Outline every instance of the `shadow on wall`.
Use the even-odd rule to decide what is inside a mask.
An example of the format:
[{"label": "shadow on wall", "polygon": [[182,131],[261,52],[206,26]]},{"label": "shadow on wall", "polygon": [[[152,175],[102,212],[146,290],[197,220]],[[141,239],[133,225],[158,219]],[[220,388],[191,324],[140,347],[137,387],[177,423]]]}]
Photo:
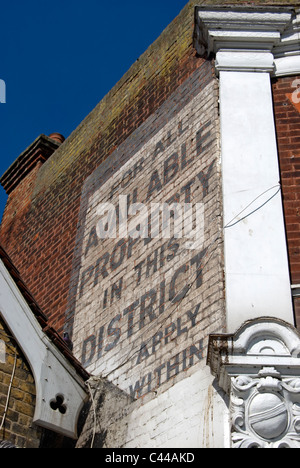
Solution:
[{"label": "shadow on wall", "polygon": [[122,448],[126,442],[127,430],[127,419],[131,411],[131,406],[134,401],[134,399],[114,385],[103,378],[99,377],[92,377],[88,382],[90,393],[90,399],[83,409],[80,418],[78,431],[80,435],[75,448]]}]

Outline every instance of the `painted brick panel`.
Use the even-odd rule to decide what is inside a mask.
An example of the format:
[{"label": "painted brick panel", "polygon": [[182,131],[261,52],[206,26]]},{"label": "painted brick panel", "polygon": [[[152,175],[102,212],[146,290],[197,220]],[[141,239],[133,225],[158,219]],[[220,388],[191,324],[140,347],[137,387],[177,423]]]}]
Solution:
[{"label": "painted brick panel", "polygon": [[[221,204],[221,191],[218,142],[217,83],[208,76],[204,80],[199,70],[195,72],[159,110],[150,118],[103,164],[87,179],[83,191],[70,300],[68,326],[73,339],[75,355],[91,373],[107,377],[134,398],[139,398],[164,384],[169,386],[186,374],[192,366],[204,360],[206,339],[209,333],[223,330],[225,321],[223,300]],[[184,237],[180,223],[177,239],[172,231],[163,238],[161,225],[158,238],[153,238],[153,232],[144,235],[142,239],[120,234],[116,238],[101,239],[99,232],[100,219],[99,207],[107,203],[121,210],[121,196],[126,204],[141,203],[148,210],[140,222],[147,228],[150,209],[154,203],[176,202],[182,212],[185,203],[192,204],[195,216],[196,203],[203,211],[196,221],[200,223],[201,239]]]}]

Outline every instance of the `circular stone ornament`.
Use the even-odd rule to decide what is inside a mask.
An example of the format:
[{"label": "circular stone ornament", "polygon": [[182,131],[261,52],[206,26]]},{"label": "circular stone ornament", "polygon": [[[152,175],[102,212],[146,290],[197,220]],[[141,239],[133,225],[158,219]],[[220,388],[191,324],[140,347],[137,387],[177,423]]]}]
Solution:
[{"label": "circular stone ornament", "polygon": [[289,419],[287,407],[282,399],[277,395],[269,393],[256,395],[249,406],[249,423],[252,430],[261,438],[269,440],[275,439],[283,435],[287,428]]}]

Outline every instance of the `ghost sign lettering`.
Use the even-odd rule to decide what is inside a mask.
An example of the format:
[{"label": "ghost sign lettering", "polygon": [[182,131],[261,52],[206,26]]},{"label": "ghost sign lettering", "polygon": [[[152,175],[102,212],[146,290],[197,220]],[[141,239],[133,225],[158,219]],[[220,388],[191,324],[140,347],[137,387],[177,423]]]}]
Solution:
[{"label": "ghost sign lettering", "polygon": [[[207,214],[213,204],[214,180],[217,167],[215,151],[215,111],[208,103],[213,94],[213,85],[209,84],[195,93],[170,118],[160,110],[160,122],[155,128],[154,119],[147,121],[110,159],[106,166],[102,166],[87,180],[82,204],[80,228],[77,241],[72,336],[75,354],[89,372],[107,377],[134,398],[142,397],[176,378],[203,360],[206,321],[201,298],[206,279],[211,226]],[[122,155],[126,155],[125,162],[121,164]]]}]

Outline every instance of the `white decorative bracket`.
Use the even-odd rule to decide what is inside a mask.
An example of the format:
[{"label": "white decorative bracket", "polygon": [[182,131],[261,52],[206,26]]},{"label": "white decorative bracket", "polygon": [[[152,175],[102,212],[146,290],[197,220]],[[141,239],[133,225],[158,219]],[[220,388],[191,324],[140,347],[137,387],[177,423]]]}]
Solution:
[{"label": "white decorative bracket", "polygon": [[230,404],[232,443],[232,448],[300,448],[300,337],[297,331],[290,325],[275,318],[263,318],[245,323],[235,335],[210,335],[208,363],[221,388],[230,396]]},{"label": "white decorative bracket", "polygon": [[84,403],[88,398],[83,379],[78,375],[73,367],[43,331],[17,286],[2,261],[0,259],[0,313],[27,359],[33,373],[36,387],[36,404],[34,418],[34,423],[68,437],[77,438],[77,423],[80,412]]}]

